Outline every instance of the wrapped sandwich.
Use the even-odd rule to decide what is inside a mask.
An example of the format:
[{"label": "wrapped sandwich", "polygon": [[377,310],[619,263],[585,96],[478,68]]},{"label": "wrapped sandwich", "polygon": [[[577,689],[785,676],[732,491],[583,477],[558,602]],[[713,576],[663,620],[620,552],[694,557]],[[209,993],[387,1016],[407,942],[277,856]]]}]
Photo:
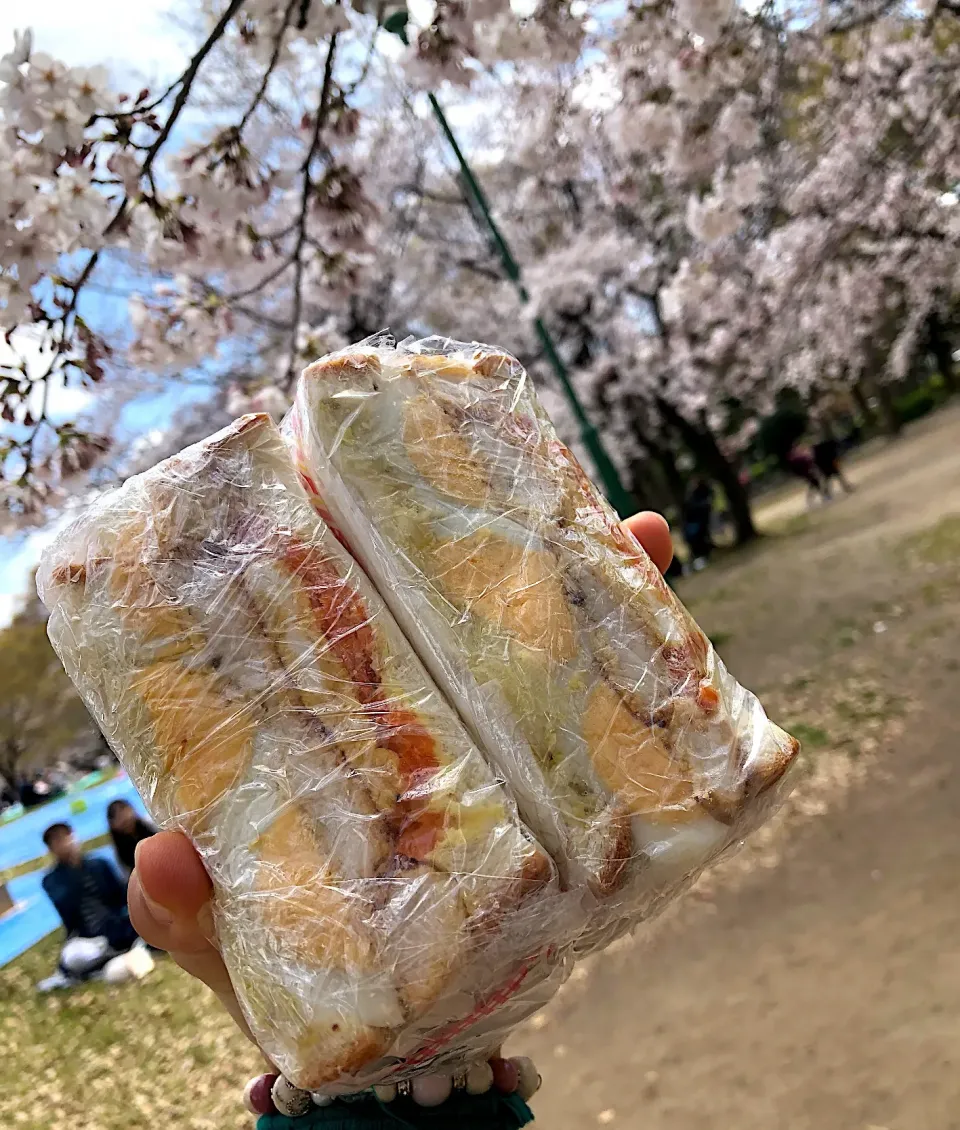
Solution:
[{"label": "wrapped sandwich", "polygon": [[197,846],[213,881],[215,930],[246,1017],[261,1046],[291,1081],[304,1088],[383,1079],[430,1062],[470,1059],[490,1046],[507,1026],[540,1003],[559,973],[556,877],[552,861],[521,822],[511,796],[437,690],[365,575],[318,519],[299,483],[279,435],[267,416],[249,416],[99,499],[45,554],[39,580],[52,642],[88,706],[159,823],[184,830]]},{"label": "wrapped sandwich", "polygon": [[286,428],[303,480],[376,584],[408,637],[492,763],[504,773],[528,825],[556,859],[567,888],[588,890],[595,900],[591,927],[577,944],[581,953],[633,925],[759,821],[776,798],[799,745],[766,717],[757,699],[730,677],[708,641],[557,436],[519,362],[496,349],[435,339],[400,345],[379,339],[325,358],[304,371]]}]

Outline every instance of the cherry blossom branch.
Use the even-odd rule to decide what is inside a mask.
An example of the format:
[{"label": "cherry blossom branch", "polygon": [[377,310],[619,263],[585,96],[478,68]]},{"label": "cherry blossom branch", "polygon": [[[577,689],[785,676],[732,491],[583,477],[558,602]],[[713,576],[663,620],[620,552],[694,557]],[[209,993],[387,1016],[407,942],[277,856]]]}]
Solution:
[{"label": "cherry blossom branch", "polygon": [[307,241],[307,216],[311,200],[312,177],[311,166],[320,149],[322,131],[325,126],[331,103],[334,63],[339,33],[334,32],[331,36],[326,56],[321,89],[309,149],[301,169],[302,179],[301,202],[297,224],[298,234],[293,254],[294,278],[290,349],[285,383],[288,388],[295,377],[296,363],[296,341],[302,306],[303,251]]},{"label": "cherry blossom branch", "polygon": [[235,130],[235,134],[238,139],[262,100],[266,92],[271,77],[276,68],[283,45],[284,40],[295,8],[300,0],[290,0],[283,16],[280,27],[276,34],[272,52],[260,84],[252,100]]},{"label": "cherry blossom branch", "polygon": [[[224,302],[231,305],[236,302],[252,296],[262,291],[279,277],[293,265],[295,253],[284,257],[280,264],[255,283],[245,289],[222,296]],[[294,224],[288,231],[294,230],[298,225]]]},{"label": "cherry blossom branch", "polygon": [[[190,63],[179,81],[179,89],[170,112],[160,132],[148,151],[142,167],[142,175],[148,175],[157,156],[173,129],[186,103],[200,68],[206,58],[220,39],[236,13],[242,7],[245,0],[231,0],[202,46],[192,58]],[[126,204],[126,198],[121,208],[121,214]],[[119,221],[115,216],[115,223]]]},{"label": "cherry blossom branch", "polygon": [[133,112],[140,114],[149,113],[158,108],[177,88],[182,80],[182,75],[166,86],[161,94],[148,103],[136,104],[132,108],[109,112],[99,112],[92,114],[88,120],[86,125],[91,126],[100,120],[120,121],[129,118]]},{"label": "cherry blossom branch", "polygon": [[235,312],[248,319],[253,323],[264,326],[272,330],[287,333],[291,328],[290,323],[264,313],[241,304],[235,304],[231,307]]},{"label": "cherry blossom branch", "polygon": [[[75,320],[80,294],[99,262],[101,251],[100,247],[91,252],[79,276],[74,280],[62,282],[63,287],[70,292],[70,300],[56,319],[62,328],[46,370],[30,384],[42,384],[42,407],[27,439],[17,446],[24,461],[23,479],[27,478],[32,470],[37,439],[47,422],[48,387],[53,375],[63,367],[62,359],[73,338],[67,327]],[[152,178],[152,166],[184,109],[200,68],[213,48],[222,36],[233,17],[245,0],[232,0],[205,41],[191,59],[189,65],[173,86],[179,86],[178,92],[166,121],[149,147],[140,169],[140,175]],[[124,220],[131,195],[126,192],[113,216],[102,232],[102,240],[108,239]]]},{"label": "cherry blossom branch", "polygon": [[863,11],[855,12],[844,19],[839,19],[829,23],[829,31],[834,34],[844,34],[864,26],[875,23],[882,19],[898,6],[898,0],[879,0],[881,1]]},{"label": "cherry blossom branch", "polygon": [[[187,68],[170,89],[180,86],[169,116],[155,139],[148,148],[140,172],[141,176],[151,176],[153,164],[175,125],[187,101],[201,65],[223,34],[236,12],[242,7],[244,0],[232,0],[207,38],[192,58]],[[93,251],[78,279],[64,285],[73,292],[71,302],[60,320],[65,324],[67,319],[75,310],[79,293],[97,265],[101,251]],[[127,192],[102,234],[104,239],[111,235],[123,221],[130,197]]]},{"label": "cherry blossom branch", "polygon": [[394,190],[395,194],[406,192],[417,195],[424,200],[459,207],[465,203],[462,194],[447,194],[431,191],[419,185],[409,184],[401,184]]}]

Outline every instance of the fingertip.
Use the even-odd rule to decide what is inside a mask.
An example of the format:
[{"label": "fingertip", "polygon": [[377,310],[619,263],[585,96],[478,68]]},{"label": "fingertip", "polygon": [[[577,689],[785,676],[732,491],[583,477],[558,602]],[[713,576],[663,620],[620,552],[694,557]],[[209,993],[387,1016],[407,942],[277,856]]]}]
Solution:
[{"label": "fingertip", "polygon": [[[201,926],[200,916],[169,910],[152,899],[135,871],[131,877],[128,889],[128,906],[131,922],[140,937],[150,945],[169,952],[180,965],[203,980],[218,992],[223,990],[223,983],[226,979],[225,970],[221,975],[222,961],[215,944]],[[204,904],[200,911],[201,916],[209,904]]]},{"label": "fingertip", "polygon": [[149,945],[165,950],[169,950],[173,937],[174,918],[169,912],[151,902],[141,886],[137,873],[135,871],[130,878],[127,891],[127,904],[131,922],[138,935]]},{"label": "fingertip", "polygon": [[624,526],[640,543],[650,558],[662,573],[668,568],[673,558],[673,545],[669,525],[662,515],[652,511],[643,511],[625,520]]},{"label": "fingertip", "polygon": [[195,918],[201,909],[210,899],[212,887],[209,877],[195,848],[183,833],[172,831],[162,831],[142,842],[137,846],[135,878],[147,899],[178,916]]}]

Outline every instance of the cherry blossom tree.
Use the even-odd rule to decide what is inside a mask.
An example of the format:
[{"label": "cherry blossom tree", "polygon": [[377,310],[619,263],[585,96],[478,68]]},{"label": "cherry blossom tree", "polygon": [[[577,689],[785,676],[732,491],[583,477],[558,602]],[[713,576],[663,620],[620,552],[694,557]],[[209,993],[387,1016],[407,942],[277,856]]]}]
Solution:
[{"label": "cherry blossom tree", "polygon": [[[528,116],[542,132],[528,140],[531,150],[552,154],[549,162],[518,153],[514,171],[524,198],[557,201],[545,233],[529,233],[526,254],[538,257],[531,276],[539,303],[579,364],[583,382],[626,461],[632,452],[655,452],[678,488],[669,457],[678,437],[726,491],[742,541],[754,535],[747,499],[730,455],[743,437],[743,414],[770,411],[780,388],[795,388],[807,397],[845,385],[867,385],[889,401],[888,380],[900,378],[919,344],[935,345],[945,380],[950,381],[952,361],[942,328],[957,299],[957,219],[947,191],[957,184],[958,23],[955,12],[939,5],[924,16],[889,5],[860,5],[784,13],[770,5],[749,13],[731,4],[642,5],[605,30],[593,69],[578,74],[558,113]],[[539,77],[530,86],[542,103],[563,81]],[[610,91],[606,104],[588,100],[590,88]]]},{"label": "cherry blossom tree", "polygon": [[[952,379],[950,334],[957,304],[958,93],[960,22],[952,0],[919,7],[876,0],[740,8],[733,0],[542,1],[438,0],[400,46],[394,5],[347,0],[209,0],[196,52],[168,89],[120,93],[104,69],[65,68],[21,33],[0,63],[0,393],[6,427],[0,450],[9,514],[42,514],[68,483],[108,459],[121,474],[144,464],[209,424],[255,405],[280,415],[297,371],[316,355],[389,326],[400,334],[438,332],[498,341],[543,372],[544,396],[567,425],[529,319],[543,316],[623,472],[639,485],[652,459],[669,495],[683,496],[676,450],[683,447],[727,492],[741,540],[755,533],[734,460],[751,424],[787,386],[808,397],[842,386],[882,396],[920,348],[935,350],[946,381]],[[110,428],[83,427],[50,411],[60,388],[133,388],[133,374],[175,374],[199,369],[220,387],[215,403],[130,453],[111,452]],[[533,303],[522,308],[430,122],[424,91],[441,91],[525,273]],[[128,331],[107,336],[90,314],[89,293],[118,266],[132,279]]]},{"label": "cherry blossom tree", "polygon": [[[132,371],[179,372],[223,358],[243,379],[287,390],[305,358],[384,325],[395,280],[389,258],[399,255],[412,229],[408,209],[395,193],[397,183],[416,183],[423,173],[423,130],[407,91],[408,82],[469,81],[486,59],[509,51],[532,54],[567,35],[566,5],[544,4],[542,14],[520,21],[507,3],[441,4],[392,71],[381,57],[391,5],[348,0],[229,0],[209,5],[203,37],[183,73],[164,90],[119,93],[104,69],[69,68],[35,48],[29,32],[20,33],[0,64],[0,324],[6,335],[0,359],[0,397],[6,428],[1,453],[8,509],[25,513],[46,503],[70,475],[87,470],[109,448],[109,435],[96,435],[55,419],[49,407],[58,387],[95,386],[113,374]],[[85,315],[85,300],[98,278],[119,261],[137,265],[152,282],[131,297],[131,332],[121,355]]]}]

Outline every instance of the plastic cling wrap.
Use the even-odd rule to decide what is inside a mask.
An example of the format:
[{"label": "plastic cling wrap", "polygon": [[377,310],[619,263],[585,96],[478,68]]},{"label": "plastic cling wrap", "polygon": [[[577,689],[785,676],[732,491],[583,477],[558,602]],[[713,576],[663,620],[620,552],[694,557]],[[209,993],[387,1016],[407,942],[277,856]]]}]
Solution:
[{"label": "plastic cling wrap", "polygon": [[588,889],[594,898],[588,930],[574,943],[577,953],[592,949],[643,918],[768,813],[799,745],[768,719],[758,701],[728,674],[709,642],[555,434],[520,363],[496,349],[435,339],[401,344],[377,339],[323,359],[304,371],[287,429],[303,478],[381,591],[405,632],[492,762],[498,765],[511,786],[524,819],[557,861],[566,887]]},{"label": "plastic cling wrap", "polygon": [[68,672],[159,823],[189,834],[212,876],[217,937],[249,1025],[269,1057],[297,1086],[329,1092],[464,1065],[490,1053],[516,1023],[548,999],[575,959],[651,915],[698,871],[762,820],[782,792],[798,744],[768,720],[758,702],[729,676],[702,634],[557,438],[518,362],[493,348],[433,340],[402,345],[378,339],[325,359],[303,374],[286,428],[293,457],[267,416],[249,416],[101,498],[46,551],[39,574],[51,638]]},{"label": "plastic cling wrap", "polygon": [[101,498],[45,554],[39,579],[54,647],[156,819],[191,836],[213,880],[215,929],[245,1014],[261,1046],[292,1081],[306,1089],[407,1075],[428,1064],[462,1062],[481,1054],[550,993],[564,968],[552,938],[567,932],[553,863],[518,818],[514,802],[432,682],[362,571],[323,525],[306,498],[278,433],[267,416],[249,416]]}]

